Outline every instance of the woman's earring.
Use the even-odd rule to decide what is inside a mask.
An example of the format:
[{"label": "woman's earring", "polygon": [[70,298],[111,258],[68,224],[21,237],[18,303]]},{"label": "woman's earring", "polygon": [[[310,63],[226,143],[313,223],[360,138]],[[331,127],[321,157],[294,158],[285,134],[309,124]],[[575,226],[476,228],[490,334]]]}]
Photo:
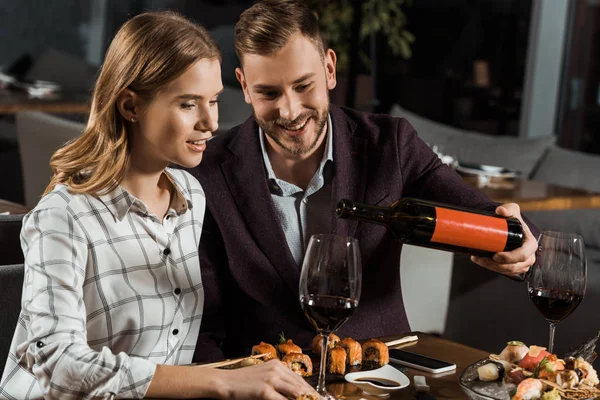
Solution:
[{"label": "woman's earring", "polygon": [[134,117],[132,117],[131,120],[131,122],[136,122],[136,118]]}]

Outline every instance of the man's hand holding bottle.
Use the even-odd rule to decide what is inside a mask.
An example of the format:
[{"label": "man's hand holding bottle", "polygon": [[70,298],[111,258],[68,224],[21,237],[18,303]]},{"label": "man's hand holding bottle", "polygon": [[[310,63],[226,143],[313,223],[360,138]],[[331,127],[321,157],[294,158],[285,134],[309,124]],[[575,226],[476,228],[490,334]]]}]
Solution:
[{"label": "man's hand holding bottle", "polygon": [[501,216],[517,218],[521,223],[524,235],[524,239],[521,246],[511,251],[499,252],[490,257],[471,256],[471,261],[483,267],[502,274],[510,276],[516,276],[520,275],[520,278],[524,278],[525,273],[528,271],[530,266],[534,264],[535,260],[535,255],[538,245],[537,240],[533,235],[526,223],[523,221],[518,204],[514,203],[506,203],[496,208],[496,213]]}]

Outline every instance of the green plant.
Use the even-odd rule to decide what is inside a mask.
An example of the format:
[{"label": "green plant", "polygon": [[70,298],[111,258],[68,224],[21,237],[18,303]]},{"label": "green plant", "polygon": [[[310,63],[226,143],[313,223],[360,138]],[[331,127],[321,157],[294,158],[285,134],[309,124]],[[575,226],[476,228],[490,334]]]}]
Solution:
[{"label": "green plant", "polygon": [[[387,39],[387,43],[393,55],[408,59],[412,58],[411,45],[415,39],[414,35],[405,29],[408,20],[402,9],[412,0],[365,0],[361,2],[362,14],[359,37],[361,43],[372,34],[380,34]],[[351,29],[353,14],[353,2],[349,0],[307,0],[307,4],[318,14],[320,29],[328,44],[336,53],[338,57],[338,69],[343,70],[347,67],[349,60]],[[362,52],[358,54],[368,69],[370,65],[370,61],[366,53]]]}]

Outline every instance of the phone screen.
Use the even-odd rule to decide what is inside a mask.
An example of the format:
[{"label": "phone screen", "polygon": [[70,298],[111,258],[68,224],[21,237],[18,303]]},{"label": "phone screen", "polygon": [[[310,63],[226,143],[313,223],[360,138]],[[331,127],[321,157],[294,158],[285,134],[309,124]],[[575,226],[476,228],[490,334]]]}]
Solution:
[{"label": "phone screen", "polygon": [[400,364],[433,373],[438,373],[452,370],[456,368],[455,364],[415,353],[413,353],[398,349],[389,349],[389,354],[390,360]]}]

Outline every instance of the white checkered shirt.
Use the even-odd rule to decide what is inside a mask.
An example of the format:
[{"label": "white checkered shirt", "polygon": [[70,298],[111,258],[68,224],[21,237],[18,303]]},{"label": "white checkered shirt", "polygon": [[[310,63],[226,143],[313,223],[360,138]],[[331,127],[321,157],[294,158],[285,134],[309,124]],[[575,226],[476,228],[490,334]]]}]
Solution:
[{"label": "white checkered shirt", "polygon": [[183,364],[191,362],[201,322],[204,299],[198,256],[198,248],[205,209],[204,193],[198,181],[186,172],[167,168],[167,173],[177,188],[166,217],[161,221],[149,212],[144,204],[121,187],[98,197],[70,193],[64,185],[58,186],[39,203],[24,219],[21,238],[25,259],[25,273],[21,312],[0,386],[0,398],[16,399],[61,398],[143,398],[150,384],[157,364]]}]

